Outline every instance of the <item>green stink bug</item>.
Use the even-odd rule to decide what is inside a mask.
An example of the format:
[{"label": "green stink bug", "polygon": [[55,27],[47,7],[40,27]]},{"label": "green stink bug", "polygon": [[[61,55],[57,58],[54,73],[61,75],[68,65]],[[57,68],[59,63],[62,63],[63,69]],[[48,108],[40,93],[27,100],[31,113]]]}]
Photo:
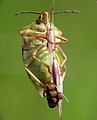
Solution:
[{"label": "green stink bug", "polygon": [[[47,35],[47,30],[46,25],[48,24],[49,26],[49,23],[45,23],[44,18],[44,17],[48,17],[49,19],[49,13],[47,12],[42,12],[37,20],[26,27],[23,28],[20,32],[21,35],[23,39],[22,47],[23,51],[23,60],[25,65],[25,69],[36,88],[42,97],[44,95],[45,87],[45,86],[47,87],[49,83],[51,83],[49,68],[49,60],[48,62],[49,57],[48,53],[47,42],[48,41],[44,40]],[[56,58],[60,67],[61,71],[61,75],[62,81],[63,82],[66,72],[66,68],[65,63],[67,59],[66,55],[65,54],[61,48],[57,45],[56,46],[55,50],[56,56]],[[52,24],[53,26],[53,30],[55,37],[55,42],[58,43],[62,42],[67,43],[68,40],[60,35],[62,35],[62,32],[56,27]],[[58,94],[57,96],[59,96],[58,99],[57,101],[56,99],[56,104],[54,103],[55,99],[54,97],[52,101],[53,102],[49,102],[49,94],[47,97],[48,103],[51,108],[55,107],[57,104],[58,106],[59,98],[62,99],[62,95]],[[54,93],[56,91],[55,87],[54,89]],[[63,83],[60,84],[63,85]],[[51,84],[50,86],[52,86]],[[55,104],[52,104],[53,103]]]},{"label": "green stink bug", "polygon": [[[58,105],[58,107],[60,118],[62,118],[62,101],[63,97],[65,97],[68,102],[68,99],[64,96],[63,92],[63,81],[66,74],[66,68],[65,63],[67,59],[66,55],[60,47],[59,44],[64,44],[68,42],[68,41],[66,38],[62,37],[62,33],[52,22],[52,14],[65,13],[69,12],[70,13],[76,13],[80,11],[72,10],[66,10],[57,12],[53,12],[53,8],[50,13],[48,12],[41,12],[43,13],[37,12],[20,12],[16,13],[17,15],[20,14],[30,13],[35,14],[40,14],[37,20],[29,25],[25,27],[20,30],[20,35],[21,35],[23,40],[22,45],[22,54],[25,67],[25,69],[29,77],[32,81],[34,85],[42,97],[46,97],[48,104],[50,108],[53,108]],[[51,38],[51,42],[50,40]],[[50,58],[51,56],[51,60]]]}]

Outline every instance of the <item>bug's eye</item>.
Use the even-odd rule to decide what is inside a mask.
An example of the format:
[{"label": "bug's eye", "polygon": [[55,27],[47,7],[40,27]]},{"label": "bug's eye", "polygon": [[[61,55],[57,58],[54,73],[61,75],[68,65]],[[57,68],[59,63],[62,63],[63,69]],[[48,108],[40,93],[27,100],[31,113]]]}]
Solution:
[{"label": "bug's eye", "polygon": [[38,17],[41,18],[41,15]]},{"label": "bug's eye", "polygon": [[40,24],[40,21],[38,20],[35,21],[36,24]]}]

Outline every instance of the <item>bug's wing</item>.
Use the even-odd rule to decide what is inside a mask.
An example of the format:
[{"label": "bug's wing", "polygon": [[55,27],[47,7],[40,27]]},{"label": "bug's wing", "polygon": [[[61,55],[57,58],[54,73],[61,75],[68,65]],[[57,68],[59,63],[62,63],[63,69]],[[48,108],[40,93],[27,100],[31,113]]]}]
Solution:
[{"label": "bug's wing", "polygon": [[38,91],[41,96],[43,97],[44,88],[44,84],[34,75],[33,74],[26,66],[25,69],[29,77],[32,81],[33,83],[34,81],[34,85]]},{"label": "bug's wing", "polygon": [[[59,92],[63,93],[63,79],[61,75],[60,77],[60,84],[57,85],[59,86],[57,86],[59,90]],[[62,119],[62,100],[59,100],[58,105],[58,109],[60,118]],[[68,98],[64,95],[64,97],[68,103],[69,103],[69,102]]]},{"label": "bug's wing", "polygon": [[[62,76],[60,76],[60,83],[57,84],[57,86],[59,90],[58,90],[59,92],[63,93],[63,77]],[[62,120],[62,100],[59,100],[59,102],[58,102],[58,111],[59,111],[59,115]],[[69,103],[69,101],[68,99],[64,94],[64,97],[66,101]],[[66,73],[65,73],[66,74]],[[64,76],[65,77],[65,76]]]},{"label": "bug's wing", "polygon": [[[61,75],[60,78],[60,83],[57,84],[57,86],[59,90],[59,92],[63,93],[63,79]],[[62,100],[59,100],[58,105],[58,109],[60,118],[62,118]]]}]

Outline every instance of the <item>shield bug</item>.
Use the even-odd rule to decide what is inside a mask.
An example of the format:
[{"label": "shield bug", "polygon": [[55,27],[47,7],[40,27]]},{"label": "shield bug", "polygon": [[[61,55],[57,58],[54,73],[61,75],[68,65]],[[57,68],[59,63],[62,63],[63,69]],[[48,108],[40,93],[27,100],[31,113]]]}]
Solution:
[{"label": "shield bug", "polygon": [[48,104],[50,108],[54,108],[54,107],[58,106],[59,114],[60,118],[62,118],[62,99],[65,97],[67,101],[69,101],[68,100],[63,93],[63,81],[66,74],[66,68],[65,63],[67,59],[66,55],[60,47],[59,44],[63,44],[67,43],[68,40],[66,38],[62,37],[62,33],[53,23],[53,22],[52,18],[53,14],[66,13],[77,13],[80,11],[72,10],[65,10],[57,12],[54,12],[54,0],[53,3],[52,8],[50,12],[37,12],[29,11],[31,12],[25,11],[16,13],[16,15],[23,14],[29,14],[27,13],[36,14],[40,14],[38,18],[35,22],[33,22],[29,25],[25,27],[20,30],[20,35],[21,35],[23,40],[22,43],[22,53],[25,69],[29,77],[38,91],[42,97],[46,97]]}]

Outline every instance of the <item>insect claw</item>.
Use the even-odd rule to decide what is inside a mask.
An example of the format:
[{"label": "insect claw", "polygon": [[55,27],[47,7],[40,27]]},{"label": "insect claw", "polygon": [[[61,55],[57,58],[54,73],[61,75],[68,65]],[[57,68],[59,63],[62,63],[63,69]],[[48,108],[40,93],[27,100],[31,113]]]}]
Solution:
[{"label": "insect claw", "polygon": [[26,34],[26,31],[25,30],[21,30],[20,33],[21,37],[22,36]]},{"label": "insect claw", "polygon": [[50,67],[48,65],[48,71],[51,75],[53,73],[51,72],[50,71]]},{"label": "insect claw", "polygon": [[69,101],[67,97],[63,94],[64,97],[67,102],[68,104],[69,102]]},{"label": "insect claw", "polygon": [[62,93],[57,86],[56,87],[58,91],[58,92],[63,94],[63,96],[67,102],[68,104],[69,102],[69,101],[67,97],[66,98],[65,94]]},{"label": "insect claw", "polygon": [[43,97],[46,97],[47,96],[45,90],[43,93]]}]

